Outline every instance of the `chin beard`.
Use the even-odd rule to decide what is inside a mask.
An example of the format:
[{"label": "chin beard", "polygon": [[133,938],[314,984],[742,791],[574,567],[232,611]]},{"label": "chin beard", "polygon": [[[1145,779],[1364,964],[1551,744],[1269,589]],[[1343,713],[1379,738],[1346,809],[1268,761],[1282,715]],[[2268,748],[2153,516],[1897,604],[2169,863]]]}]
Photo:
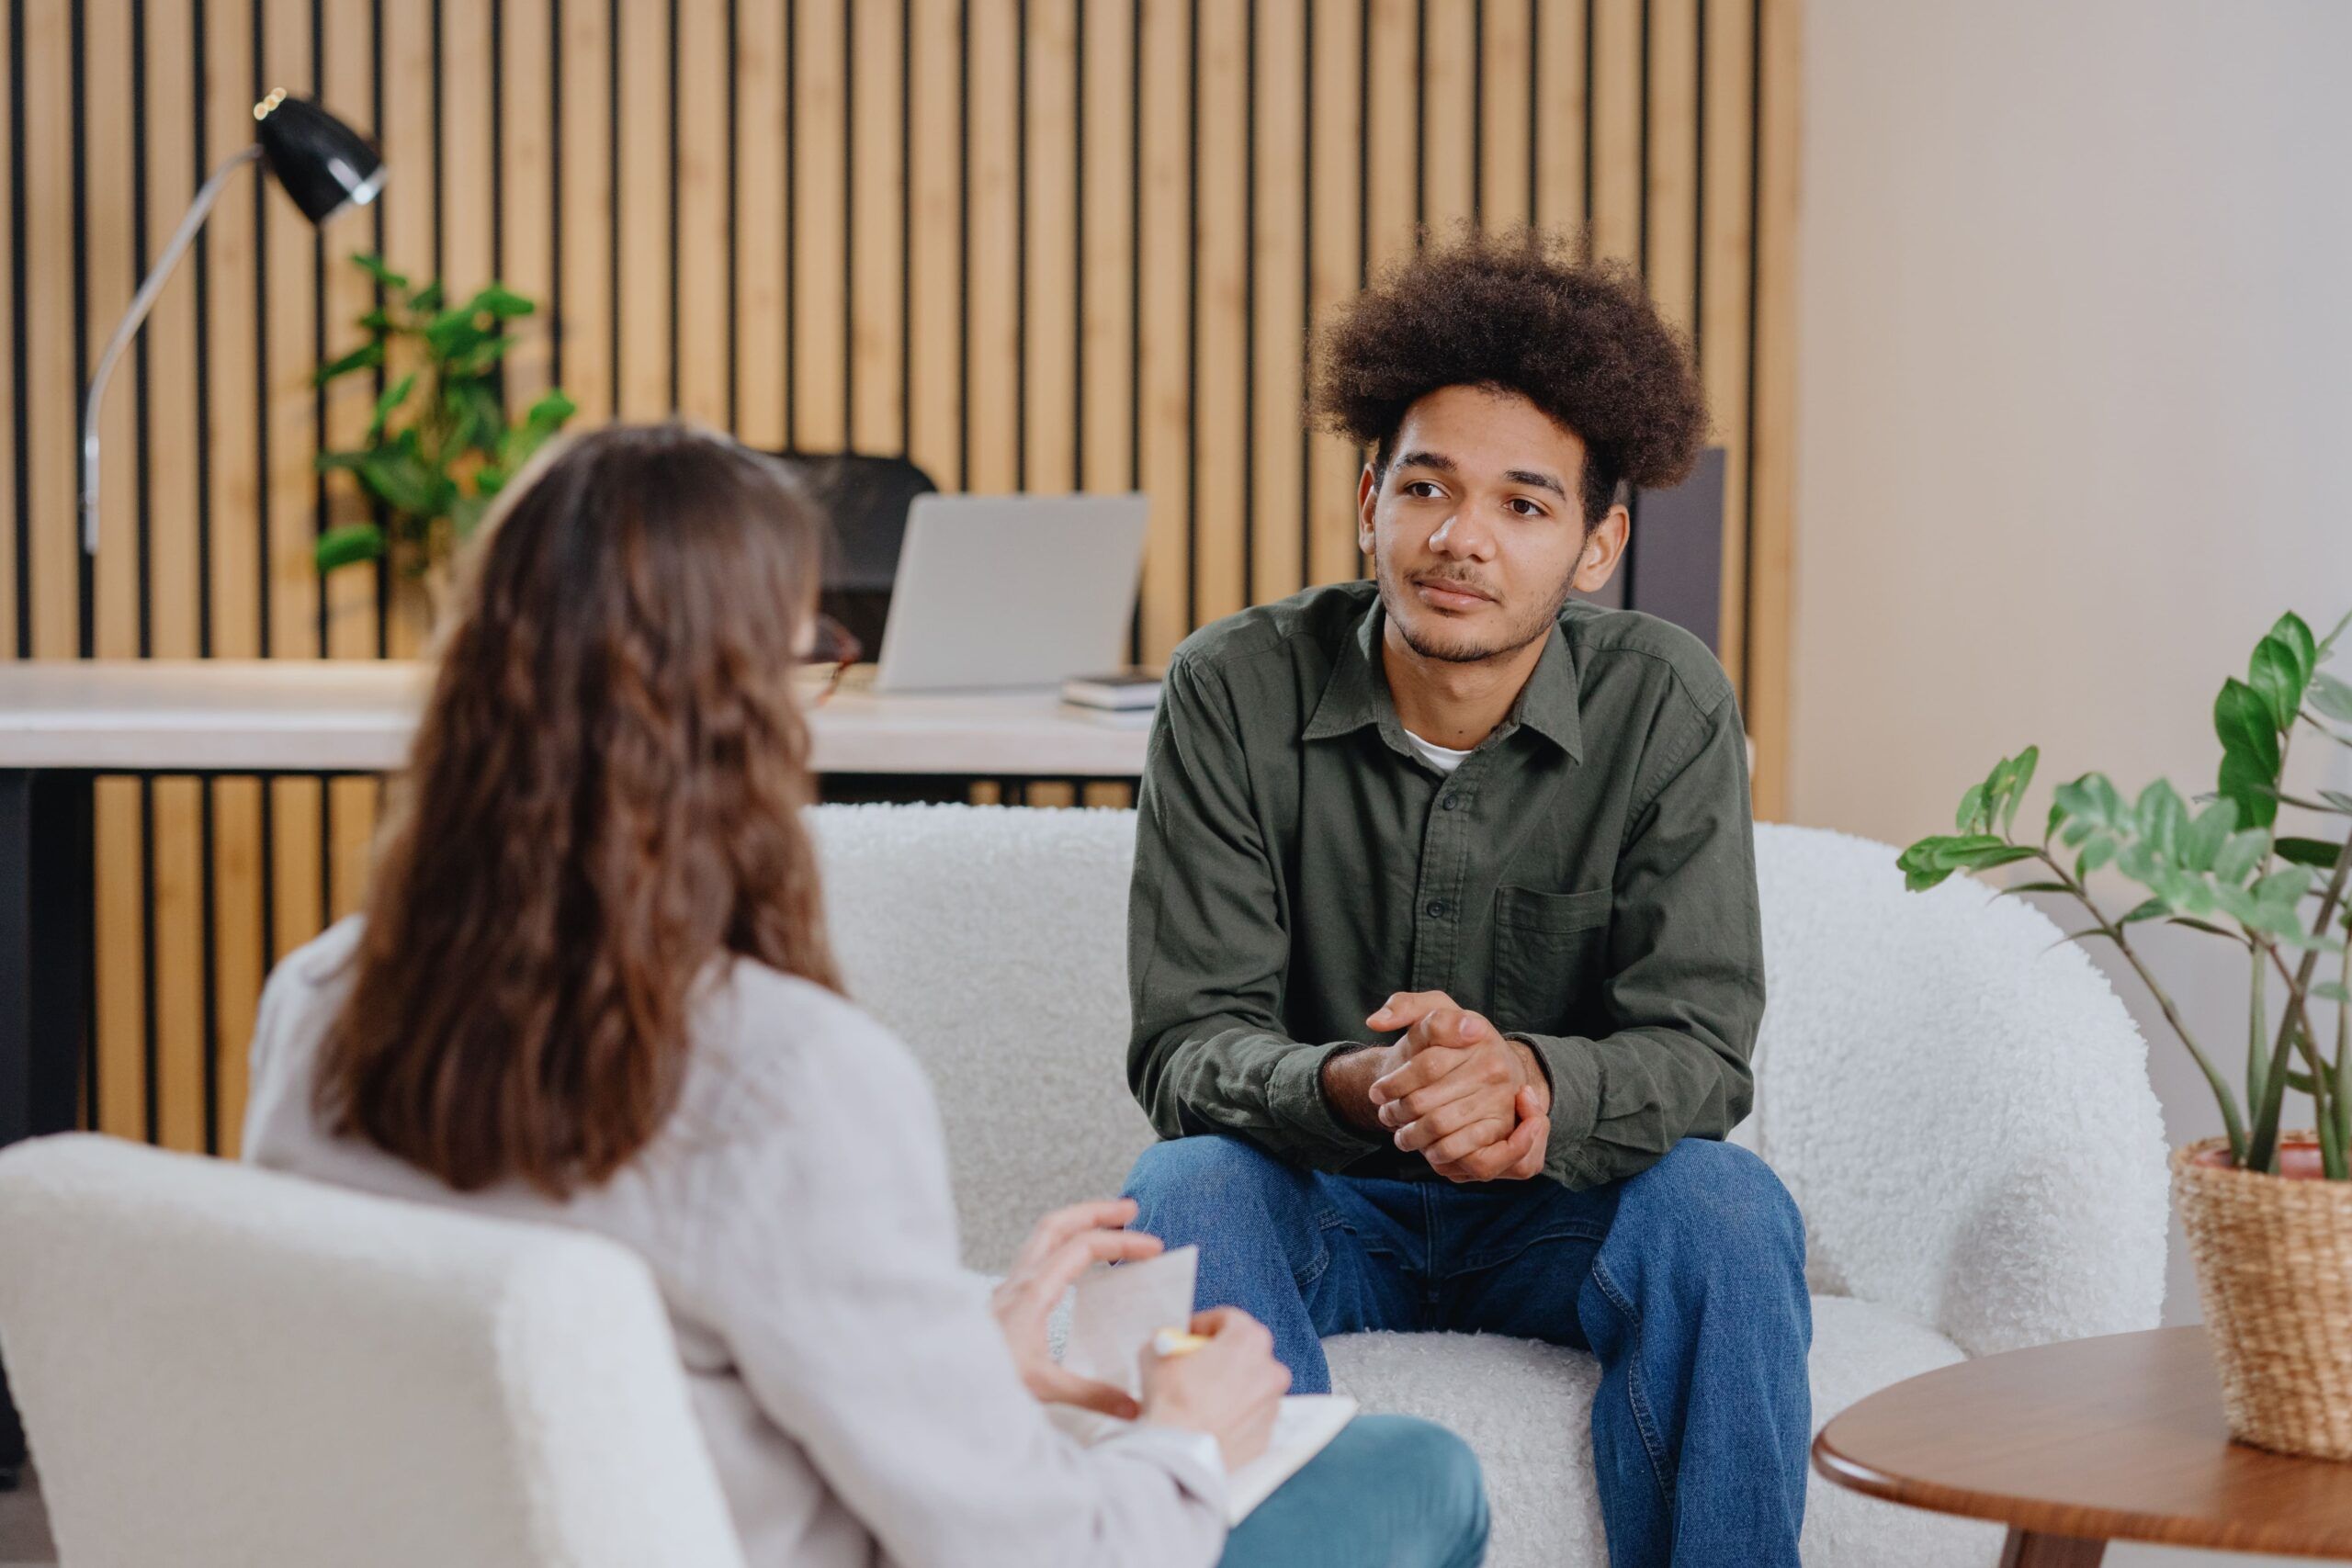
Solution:
[{"label": "chin beard", "polygon": [[1472,664],[1507,656],[1548,635],[1570,592],[1566,581],[1547,611],[1512,627],[1497,638],[1453,633],[1442,622],[1430,626],[1417,626],[1417,606],[1408,603],[1410,585],[1397,581],[1382,562],[1376,572],[1385,610],[1407,647],[1419,657],[1442,662]]}]

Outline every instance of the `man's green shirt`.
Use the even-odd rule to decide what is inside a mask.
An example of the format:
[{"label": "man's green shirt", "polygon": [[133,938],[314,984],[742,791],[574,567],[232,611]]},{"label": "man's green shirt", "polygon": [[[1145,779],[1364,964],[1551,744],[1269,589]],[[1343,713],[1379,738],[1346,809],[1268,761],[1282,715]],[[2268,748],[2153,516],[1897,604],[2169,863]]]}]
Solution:
[{"label": "man's green shirt", "polygon": [[1723,1137],[1752,1106],[1751,1053],[1764,1007],[1764,974],[1744,728],[1726,674],[1696,637],[1654,616],[1569,603],[1507,719],[1446,777],[1416,754],[1396,716],[1380,655],[1385,616],[1371,581],[1317,589],[1216,623],[1189,637],[1170,662],[1142,783],[1129,931],[1131,1088],[1163,1136],[1229,1132],[1301,1165],[1359,1176],[1431,1177],[1426,1159],[1345,1124],[1321,1093],[1320,1066],[1334,1052],[1375,1040],[1362,1021],[1394,991],[1442,990],[1539,1054],[1554,1089],[1546,1175],[1577,1189],[1638,1173],[1684,1136]]}]

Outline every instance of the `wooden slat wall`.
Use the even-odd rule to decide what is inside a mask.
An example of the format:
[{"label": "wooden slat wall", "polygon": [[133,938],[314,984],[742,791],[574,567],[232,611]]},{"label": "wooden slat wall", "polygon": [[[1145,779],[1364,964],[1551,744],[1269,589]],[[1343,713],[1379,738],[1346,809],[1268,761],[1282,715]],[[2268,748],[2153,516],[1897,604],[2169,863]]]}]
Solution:
[{"label": "wooden slat wall", "polygon": [[[1694,336],[1729,474],[1723,645],[1758,746],[1758,812],[1780,810],[1786,718],[1797,0],[6,0],[0,74],[0,168],[10,230],[0,316],[0,649],[18,658],[405,655],[422,646],[426,609],[413,586],[362,567],[322,584],[307,566],[311,539],[360,504],[312,470],[315,451],[355,434],[377,389],[357,378],[321,396],[306,378],[374,297],[345,256],[363,247],[468,289],[496,276],[544,303],[509,371],[515,403],[560,384],[592,421],[684,412],[764,446],[907,451],[947,489],[1149,491],[1155,505],[1135,651],[1155,660],[1203,620],[1357,571],[1351,517],[1358,453],[1301,425],[1307,330],[1430,225],[1589,227],[1603,251],[1638,264],[1665,311]],[[101,781],[97,877],[100,964],[88,1112],[97,1126],[183,1147],[233,1148],[254,998],[268,963],[360,900],[381,790],[375,780],[130,778]],[[116,382],[107,411],[105,547],[92,561],[75,545],[77,389],[136,283],[209,169],[252,137],[251,103],[273,86],[316,96],[378,136],[393,174],[379,203],[320,232],[250,176],[232,186]]]}]

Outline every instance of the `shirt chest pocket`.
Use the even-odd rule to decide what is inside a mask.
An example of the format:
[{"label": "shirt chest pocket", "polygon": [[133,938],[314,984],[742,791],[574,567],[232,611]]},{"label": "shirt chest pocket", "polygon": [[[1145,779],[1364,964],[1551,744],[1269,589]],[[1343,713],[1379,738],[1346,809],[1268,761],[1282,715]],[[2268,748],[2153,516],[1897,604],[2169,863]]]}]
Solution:
[{"label": "shirt chest pocket", "polygon": [[1495,951],[1494,1020],[1499,1029],[1541,1032],[1577,1032],[1589,1031],[1598,1014],[1614,891],[1607,886],[1561,893],[1505,886],[1497,891],[1494,908]]}]

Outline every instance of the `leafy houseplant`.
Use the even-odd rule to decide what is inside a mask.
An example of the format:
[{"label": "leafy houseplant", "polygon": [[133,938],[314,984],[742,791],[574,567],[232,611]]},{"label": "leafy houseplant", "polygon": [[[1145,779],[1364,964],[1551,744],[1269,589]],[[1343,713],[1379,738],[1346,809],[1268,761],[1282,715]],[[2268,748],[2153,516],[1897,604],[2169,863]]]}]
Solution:
[{"label": "leafy houseplant", "polygon": [[373,254],[358,254],[350,259],[379,285],[379,303],[357,320],[368,341],[315,372],[318,386],[364,371],[389,375],[360,446],[319,456],[321,470],[348,470],[379,508],[381,520],[327,529],[316,542],[316,561],[322,573],[357,561],[388,558],[405,573],[437,586],[456,548],[468,536],[503,485],[576,410],[560,389],[548,390],[514,423],[506,416],[502,361],[516,343],[506,324],[535,312],[534,302],[493,282],[455,306],[438,279],[415,286]]},{"label": "leafy houseplant", "polygon": [[[2350,795],[2321,789],[2313,799],[2289,792],[2284,781],[2292,741],[2304,735],[2352,749],[2352,685],[2324,669],[2352,615],[2322,640],[2289,613],[2256,646],[2245,678],[2225,681],[2212,710],[2222,753],[2215,789],[2188,800],[2160,778],[2128,802],[2105,775],[2092,773],[2056,787],[2040,841],[2016,839],[2014,822],[2038,759],[2037,747],[2001,761],[1961,798],[1954,832],[1917,840],[1897,860],[1911,890],[1927,890],[1955,874],[2032,861],[2047,874],[2000,890],[2066,894],[2090,920],[2065,939],[2108,941],[2139,977],[2212,1089],[2226,1132],[2174,1153],[2174,1190],[2195,1253],[2206,1318],[2214,1336],[2233,1430],[2245,1440],[2291,1451],[2352,1460],[2352,990]],[[2240,946],[2249,969],[2243,1100],[2132,942],[2132,928],[2150,921],[2179,925]],[[2103,908],[2086,884],[2109,866],[2146,896],[2120,916]],[[2311,1097],[2317,1128],[2306,1135],[2280,1129],[2289,1088]],[[2280,832],[2282,810],[2312,819],[2304,835]]]}]

